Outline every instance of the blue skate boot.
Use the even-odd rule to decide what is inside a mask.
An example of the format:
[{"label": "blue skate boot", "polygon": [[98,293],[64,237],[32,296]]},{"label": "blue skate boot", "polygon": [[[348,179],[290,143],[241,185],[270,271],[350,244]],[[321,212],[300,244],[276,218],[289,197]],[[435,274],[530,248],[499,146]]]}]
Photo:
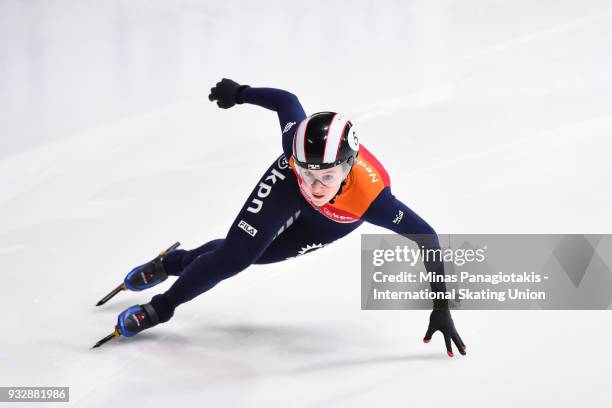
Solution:
[{"label": "blue skate boot", "polygon": [[136,305],[129,308],[119,314],[117,321],[117,329],[122,336],[131,337],[144,330],[152,327],[156,325],[160,322],[157,314],[152,305],[149,303],[142,305]]},{"label": "blue skate boot", "polygon": [[153,297],[149,303],[141,305],[135,305],[130,307],[119,314],[115,327],[113,332],[97,342],[92,348],[97,348],[113,339],[121,336],[128,337],[134,336],[142,331],[150,328],[167,321],[173,316],[174,311],[174,307],[169,303],[164,294],[158,294]]},{"label": "blue skate boot", "polygon": [[169,277],[164,267],[163,262],[164,257],[169,253],[175,250],[181,243],[177,242],[169,248],[161,252],[157,257],[150,261],[131,270],[124,279],[124,282],[117,287],[98,302],[95,306],[100,306],[104,304],[118,293],[124,290],[139,291],[152,287],[162,282]]},{"label": "blue skate boot", "polygon": [[154,259],[142,265],[136,267],[128,273],[124,280],[124,284],[128,290],[135,291],[140,291],[154,286],[164,281],[168,278],[168,275],[164,268],[162,260],[162,256],[159,256]]}]

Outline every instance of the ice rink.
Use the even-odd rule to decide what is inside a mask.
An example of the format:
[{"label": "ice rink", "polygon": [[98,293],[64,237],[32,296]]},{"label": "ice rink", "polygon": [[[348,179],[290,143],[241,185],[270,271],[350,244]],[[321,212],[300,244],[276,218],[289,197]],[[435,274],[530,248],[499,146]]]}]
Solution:
[{"label": "ice rink", "polygon": [[287,89],[299,97],[307,113],[330,110],[346,113],[358,127],[360,139],[389,170],[394,194],[442,233],[612,233],[611,151],[612,145],[612,2],[546,0],[233,2],[182,0],[46,1],[2,0],[0,12],[0,386],[70,386],[70,406],[235,407],[440,407],[612,407],[610,391],[612,316],[611,311],[455,311],[453,316],[469,355],[448,358],[439,332],[429,344],[422,344],[429,314],[425,311],[360,311],[360,234],[386,231],[370,225],[315,253],[274,265],[254,266],[178,309],[172,320],[130,339],[121,338],[93,351],[89,347],[112,330],[119,312],[168,289],[175,277],[143,293],[122,293],[101,308],[93,305],[120,282],[127,272],[178,240],[187,250],[225,235],[238,210],[272,160],[281,153],[280,132],[275,113],[244,104],[224,111],[207,101],[208,89],[224,76],[246,84]]}]

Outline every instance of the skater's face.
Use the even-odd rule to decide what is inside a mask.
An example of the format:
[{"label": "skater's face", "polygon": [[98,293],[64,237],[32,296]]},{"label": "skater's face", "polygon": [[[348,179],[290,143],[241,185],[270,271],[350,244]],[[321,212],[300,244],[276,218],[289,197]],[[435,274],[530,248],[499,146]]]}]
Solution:
[{"label": "skater's face", "polygon": [[342,182],[347,175],[344,166],[340,165],[328,169],[320,170],[309,170],[298,167],[302,181],[301,185],[302,189],[311,201],[317,206],[321,206],[329,202],[335,195],[338,191]]}]

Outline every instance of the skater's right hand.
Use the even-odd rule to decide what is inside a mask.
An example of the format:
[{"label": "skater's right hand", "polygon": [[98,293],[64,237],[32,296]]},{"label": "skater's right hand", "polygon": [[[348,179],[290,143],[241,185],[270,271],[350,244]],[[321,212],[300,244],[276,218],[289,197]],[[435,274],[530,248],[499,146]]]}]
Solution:
[{"label": "skater's right hand", "polygon": [[209,100],[212,102],[216,100],[219,107],[223,109],[227,109],[233,106],[237,103],[242,103],[237,101],[237,96],[241,89],[248,87],[248,85],[241,85],[230,79],[224,78],[219,82],[214,87],[210,89]]}]

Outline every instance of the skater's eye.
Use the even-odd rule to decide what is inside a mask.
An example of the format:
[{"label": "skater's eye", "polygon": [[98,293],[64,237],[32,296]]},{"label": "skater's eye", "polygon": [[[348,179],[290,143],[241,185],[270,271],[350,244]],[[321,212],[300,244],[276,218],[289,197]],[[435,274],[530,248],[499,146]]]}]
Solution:
[{"label": "skater's eye", "polygon": [[302,178],[309,183],[311,183],[315,179],[311,172],[302,172]]},{"label": "skater's eye", "polygon": [[328,184],[334,181],[335,180],[335,176],[331,174],[327,174],[322,177],[322,181],[327,184]]}]

